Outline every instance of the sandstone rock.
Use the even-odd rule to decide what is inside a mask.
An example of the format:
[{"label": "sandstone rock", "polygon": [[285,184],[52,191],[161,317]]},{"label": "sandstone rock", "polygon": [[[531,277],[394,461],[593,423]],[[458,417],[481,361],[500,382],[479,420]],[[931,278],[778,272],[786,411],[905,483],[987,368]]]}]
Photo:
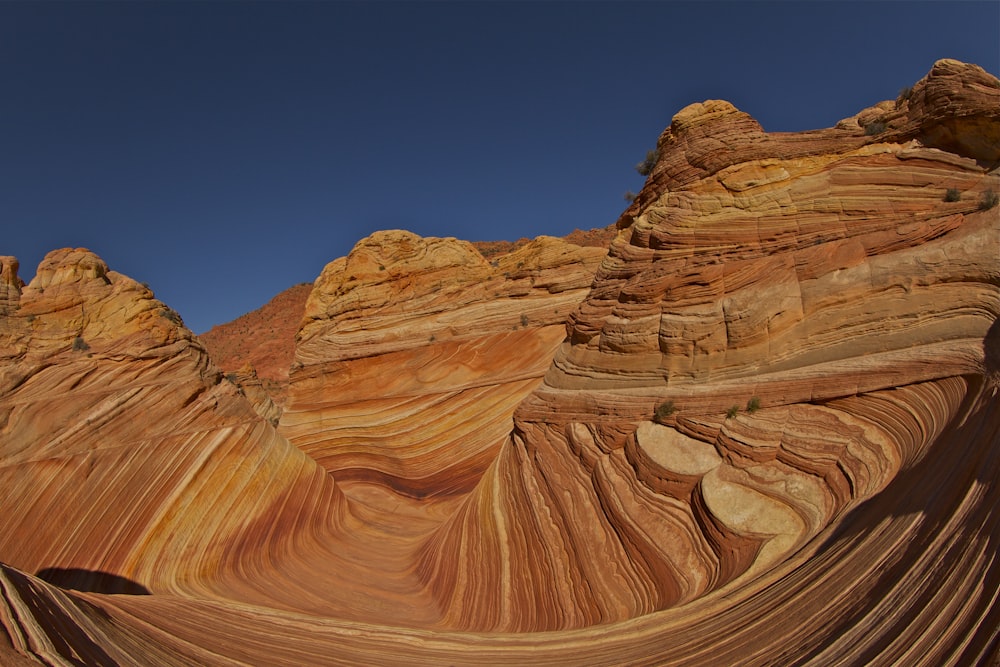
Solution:
[{"label": "sandstone rock", "polygon": [[258,376],[256,369],[248,362],[237,371],[224,374],[226,379],[236,385],[250,402],[256,412],[273,426],[277,426],[282,410],[272,399]]},{"label": "sandstone rock", "polygon": [[295,338],[312,285],[303,283],[284,290],[259,309],[244,315],[231,322],[213,327],[210,331],[199,335],[199,339],[215,363],[226,373],[239,373],[246,363],[252,365],[263,389],[276,405],[283,406],[286,399],[289,369],[294,358]]},{"label": "sandstone rock", "polygon": [[469,243],[451,239],[425,239],[404,231],[388,231],[361,240],[349,255],[325,267],[309,298],[290,379],[289,401],[279,426],[282,434],[342,480],[382,481],[397,490],[416,496],[466,493],[493,458],[500,443],[510,431],[513,409],[538,383],[565,334],[563,319],[585,294],[604,249],[583,248],[547,236],[536,239],[489,263]]},{"label": "sandstone rock", "polygon": [[18,275],[19,264],[15,257],[3,256],[0,259],[0,315],[4,315],[18,307],[23,282]]},{"label": "sandstone rock", "polygon": [[[227,571],[253,572],[263,550],[273,549],[290,535],[287,498],[307,490],[327,497],[330,513],[308,519],[308,525],[328,525],[342,499],[328,476],[260,419],[235,387],[223,381],[192,333],[183,327],[178,316],[140,284],[109,269],[99,257],[84,249],[62,249],[48,254],[21,295],[17,309],[0,318],[0,484],[4,489],[0,502],[5,527],[0,533],[0,561],[31,573],[56,573],[61,585],[90,587],[96,579],[111,577],[157,592],[203,589]],[[254,532],[258,537],[256,549],[233,552],[230,546]],[[266,538],[260,534],[260,522],[269,526]]]},{"label": "sandstone rock", "polygon": [[[937,463],[950,454],[939,442],[949,422],[968,416],[985,425],[997,399],[981,380],[987,363],[983,344],[1000,315],[1000,216],[978,205],[983,193],[1000,185],[974,140],[923,145],[935,127],[996,128],[996,81],[981,83],[980,69],[941,62],[914,91],[950,87],[951,116],[938,114],[942,102],[876,136],[848,127],[799,135],[767,135],[753,120],[724,101],[710,101],[681,110],[659,141],[659,158],[642,193],[626,214],[588,296],[570,317],[570,342],[560,348],[542,386],[518,407],[513,434],[476,490],[427,544],[421,556],[421,573],[446,610],[445,622],[470,630],[509,631],[559,630],[633,618],[711,597],[714,590],[754,589],[756,581],[839,525],[848,512],[930,457]],[[458,547],[477,556],[477,566],[454,569]],[[672,405],[662,426],[650,423],[656,405]],[[945,201],[948,186],[964,192],[960,202]],[[994,425],[980,447],[996,447]]]},{"label": "sandstone rock", "polygon": [[[542,238],[490,263],[466,243],[389,231],[374,235],[325,269],[308,301],[285,411],[276,432],[218,372],[190,333],[161,315],[166,307],[85,250],[54,253],[0,320],[0,507],[6,519],[0,547],[0,658],[95,664],[390,664],[967,665],[996,663],[1000,448],[1000,215],[979,203],[1000,186],[991,153],[997,124],[997,82],[974,66],[943,60],[903,99],[874,106],[826,131],[770,134],[728,102],[709,101],[681,110],[659,140],[659,159],[605,255]],[[107,579],[101,572],[145,586],[151,595],[120,595],[127,581],[104,591],[79,589]]]}]

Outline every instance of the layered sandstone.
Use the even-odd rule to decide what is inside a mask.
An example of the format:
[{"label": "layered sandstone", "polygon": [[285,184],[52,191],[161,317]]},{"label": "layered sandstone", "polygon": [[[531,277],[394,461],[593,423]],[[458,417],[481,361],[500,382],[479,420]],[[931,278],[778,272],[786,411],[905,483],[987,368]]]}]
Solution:
[{"label": "layered sandstone", "polygon": [[[935,147],[943,127],[994,128],[1000,121],[1000,88],[983,70],[943,61],[920,83],[900,106],[879,135],[857,124],[801,135],[768,135],[750,116],[719,100],[693,105],[679,112],[658,142],[659,160],[640,196],[618,223],[624,233],[615,239],[587,298],[571,316],[569,334],[540,388],[517,411],[515,432],[485,479],[424,550],[420,569],[457,626],[491,630],[554,630],[625,619],[693,601],[720,587],[751,581],[786,559],[926,456],[948,422],[965,412],[989,410],[993,390],[983,387],[984,339],[1000,313],[1000,226],[997,211],[982,204],[1000,185],[987,151],[954,154]],[[478,555],[477,566],[455,572],[451,555],[460,547]],[[946,201],[949,187],[960,191],[959,201]],[[936,99],[958,107],[945,114]],[[568,563],[555,581],[550,573]]]},{"label": "layered sandstone", "polygon": [[605,250],[584,248],[550,237],[540,237],[489,263],[470,243],[453,239],[422,238],[405,231],[388,231],[361,240],[349,255],[329,264],[317,280],[307,302],[290,379],[289,399],[278,430],[340,480],[377,481],[412,496],[465,493],[474,485],[512,427],[511,416],[516,406],[537,386],[565,332],[563,320],[585,295]]},{"label": "layered sandstone", "polygon": [[260,386],[277,405],[283,405],[286,399],[289,369],[294,358],[294,341],[312,285],[307,283],[294,286],[278,294],[263,306],[228,323],[216,326],[199,336],[199,340],[206,349],[215,363],[227,374],[242,374],[248,371],[245,367],[249,364]]},{"label": "layered sandstone", "polygon": [[395,232],[377,233],[325,269],[313,288],[299,333],[287,408],[275,430],[207,359],[200,345],[151,294],[85,251],[54,252],[23,290],[11,260],[3,260],[7,312],[0,313],[0,465],[6,533],[0,541],[0,658],[88,664],[524,664],[553,665],[991,664],[999,658],[1000,522],[1000,209],[990,205],[999,189],[1000,82],[975,66],[942,60],[906,94],[815,133],[771,134],[727,102],[709,101],[680,110],[658,141],[659,159],[605,254],[543,237],[491,262],[466,243]]},{"label": "layered sandstone", "polygon": [[[346,507],[332,479],[259,417],[237,388],[223,379],[176,313],[154,298],[148,288],[110,269],[99,257],[82,248],[50,252],[0,325],[0,484],[5,489],[0,502],[5,528],[0,534],[0,561],[80,590],[144,590],[161,593],[203,589],[227,570],[257,571],[261,553],[271,554],[267,570],[281,569],[285,542],[293,532],[298,540],[314,540],[301,530],[331,531]],[[312,508],[304,514],[288,500],[308,490]],[[233,551],[234,543],[255,542],[254,550]],[[326,499],[321,512],[315,501]]]}]

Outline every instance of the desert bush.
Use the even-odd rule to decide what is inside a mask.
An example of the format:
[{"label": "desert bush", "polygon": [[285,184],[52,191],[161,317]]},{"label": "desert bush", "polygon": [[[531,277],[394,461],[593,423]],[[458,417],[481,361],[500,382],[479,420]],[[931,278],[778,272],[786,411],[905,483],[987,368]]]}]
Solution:
[{"label": "desert bush", "polygon": [[867,136],[872,136],[877,135],[885,131],[888,127],[886,122],[880,119],[870,122],[864,126],[864,131]]},{"label": "desert bush", "polygon": [[638,195],[638,194],[628,189],[624,194],[624,198],[626,202],[630,203],[634,202]]},{"label": "desert bush", "polygon": [[654,414],[656,421],[663,422],[677,411],[673,402],[668,400],[656,407]]},{"label": "desert bush", "polygon": [[81,336],[78,336],[73,339],[72,348],[74,351],[78,351],[82,352],[87,351],[91,348]]},{"label": "desert bush", "polygon": [[956,188],[948,188],[945,193],[944,200],[946,202],[955,202],[960,201],[961,197],[960,191]]},{"label": "desert bush", "polygon": [[988,210],[994,208],[1000,201],[1000,196],[990,188],[984,192],[977,208],[982,211]]},{"label": "desert bush", "polygon": [[647,176],[651,173],[659,158],[659,153],[657,149],[648,150],[644,160],[636,165],[635,168],[638,173],[643,176]]},{"label": "desert bush", "polygon": [[908,86],[901,89],[896,99],[895,104],[897,109],[902,106],[905,102],[909,100],[912,95],[913,91],[912,86]]},{"label": "desert bush", "polygon": [[751,414],[759,410],[761,406],[759,398],[755,396],[749,399],[746,407],[746,411]]},{"label": "desert bush", "polygon": [[739,408],[736,404],[727,409],[726,415],[727,419],[734,417],[738,414]]},{"label": "desert bush", "polygon": [[166,319],[174,324],[179,326],[183,326],[183,322],[181,317],[176,311],[169,307],[165,307],[164,309],[159,312],[160,316]]}]

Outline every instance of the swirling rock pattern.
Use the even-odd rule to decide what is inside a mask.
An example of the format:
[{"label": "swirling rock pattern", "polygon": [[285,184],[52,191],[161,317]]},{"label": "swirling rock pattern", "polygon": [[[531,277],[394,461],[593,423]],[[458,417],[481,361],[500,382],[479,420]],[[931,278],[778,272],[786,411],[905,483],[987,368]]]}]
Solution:
[{"label": "swirling rock pattern", "polygon": [[489,263],[468,242],[451,239],[425,239],[404,231],[379,232],[359,243],[349,255],[328,264],[314,285],[299,334],[289,398],[278,430],[340,480],[379,481],[393,489],[415,497],[469,492],[512,429],[512,411],[539,383],[565,334],[564,319],[586,294],[605,249],[580,247],[551,237],[541,237]]},{"label": "swirling rock pattern", "polygon": [[1000,492],[1000,216],[988,193],[999,191],[1000,82],[975,66],[942,60],[907,93],[821,131],[771,135],[727,102],[709,101],[681,110],[659,140],[659,160],[605,255],[544,238],[490,264],[466,243],[388,232],[374,235],[325,269],[314,287],[300,331],[286,409],[275,429],[211,364],[198,343],[150,293],[84,250],[56,251],[22,289],[12,259],[4,259],[0,319],[0,469],[5,530],[0,541],[0,658],[12,664],[529,664],[550,665],[995,664],[1000,658]]}]

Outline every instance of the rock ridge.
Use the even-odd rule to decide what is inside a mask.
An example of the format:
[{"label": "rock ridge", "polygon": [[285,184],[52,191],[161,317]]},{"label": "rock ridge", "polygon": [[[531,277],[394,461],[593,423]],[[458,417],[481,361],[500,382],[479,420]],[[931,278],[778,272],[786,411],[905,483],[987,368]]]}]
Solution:
[{"label": "rock ridge", "polygon": [[[146,289],[80,248],[50,253],[29,285],[21,284],[13,257],[0,260],[0,506],[0,662],[187,665],[300,664],[772,665],[777,664],[967,665],[996,663],[1000,532],[1000,208],[996,208],[1000,82],[976,66],[943,59],[909,90],[822,131],[771,134],[728,102],[713,99],[681,109],[660,137],[657,162],[605,251],[542,237],[489,260],[466,242],[378,232],[326,267],[308,297],[284,410],[274,427],[265,404],[225,379],[194,335]],[[237,381],[254,384],[249,367]]]}]

